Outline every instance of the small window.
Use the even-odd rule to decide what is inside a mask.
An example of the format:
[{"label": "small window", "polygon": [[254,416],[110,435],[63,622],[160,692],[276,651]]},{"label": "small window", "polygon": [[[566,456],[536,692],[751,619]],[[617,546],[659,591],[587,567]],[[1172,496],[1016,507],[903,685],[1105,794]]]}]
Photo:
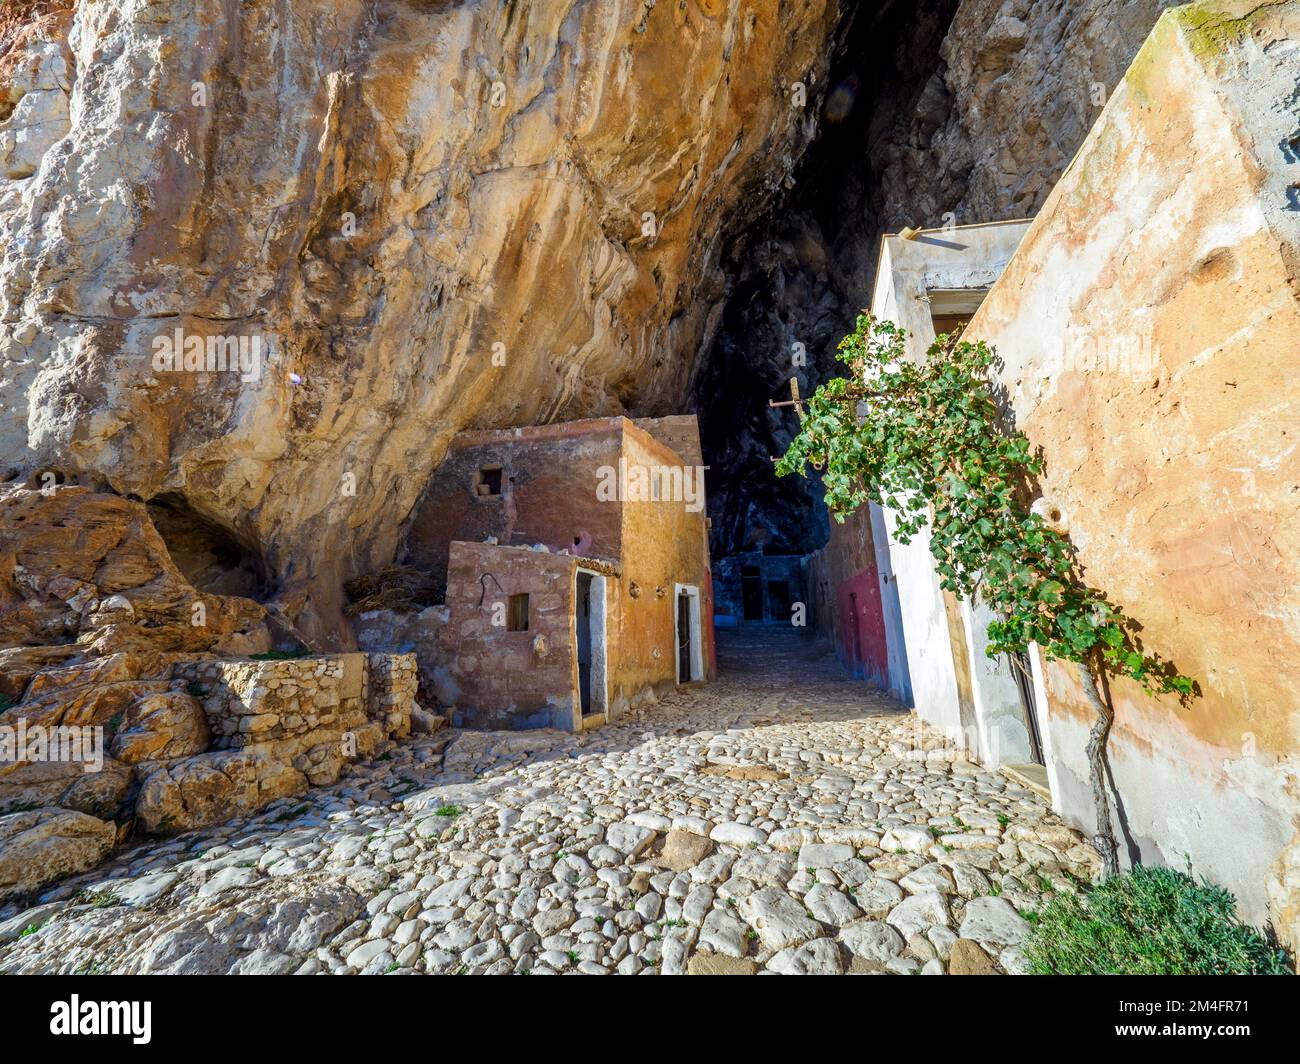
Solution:
[{"label": "small window", "polygon": [[474,494],[479,497],[501,496],[502,492],[503,471],[500,466],[480,468],[474,476]]},{"label": "small window", "polygon": [[510,595],[508,600],[507,631],[523,632],[528,630],[529,608],[529,597],[527,593]]}]

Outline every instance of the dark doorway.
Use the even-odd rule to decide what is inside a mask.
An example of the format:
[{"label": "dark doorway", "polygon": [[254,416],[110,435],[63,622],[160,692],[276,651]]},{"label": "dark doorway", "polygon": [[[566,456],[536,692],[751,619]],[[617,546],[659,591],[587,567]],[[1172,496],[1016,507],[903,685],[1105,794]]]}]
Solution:
[{"label": "dark doorway", "polygon": [[767,584],[769,615],[772,619],[781,620],[789,620],[791,613],[791,600],[789,580],[770,580]]},{"label": "dark doorway", "polygon": [[697,587],[680,586],[677,596],[676,632],[677,646],[678,682],[684,684],[703,680],[703,652],[699,592]]},{"label": "dark doorway", "polygon": [[679,682],[689,682],[691,678],[690,631],[690,603],[689,596],[684,593],[680,593],[677,600],[678,620],[678,668]]},{"label": "dark doorway", "polygon": [[1023,652],[1008,654],[1019,692],[1022,709],[1024,715],[1030,750],[1031,761],[1036,764],[1045,765],[1045,760],[1042,749],[1041,733],[1037,715],[1036,702],[1032,680],[1031,664],[1027,653]]},{"label": "dark doorway", "polygon": [[858,669],[860,664],[861,633],[860,629],[861,623],[858,609],[856,593],[850,592],[849,597],[852,634],[851,663],[851,668],[855,673]]},{"label": "dark doorway", "polygon": [[584,718],[608,713],[607,657],[606,638],[606,578],[602,575],[578,569],[575,575],[574,603],[578,676],[578,697],[581,714]]},{"label": "dark doorway", "polygon": [[592,651],[593,645],[591,596],[592,578],[590,574],[581,571],[577,573],[576,593],[577,611],[577,645],[578,677],[581,712],[584,716],[592,713]]},{"label": "dark doorway", "polygon": [[744,619],[761,621],[764,617],[762,580],[759,566],[743,566],[742,571],[742,598]]}]

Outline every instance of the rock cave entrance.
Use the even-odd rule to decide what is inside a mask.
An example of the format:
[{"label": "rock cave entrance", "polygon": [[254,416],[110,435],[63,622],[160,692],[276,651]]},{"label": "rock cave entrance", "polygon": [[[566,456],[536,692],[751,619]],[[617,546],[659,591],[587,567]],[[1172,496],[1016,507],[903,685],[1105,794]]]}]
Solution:
[{"label": "rock cave entrance", "polygon": [[225,528],[196,512],[180,494],[163,494],[147,502],[148,514],[178,569],[197,590],[212,594],[241,596],[264,602],[272,589],[262,559]]},{"label": "rock cave entrance", "polygon": [[794,186],[769,205],[767,212],[734,239],[723,261],[729,283],[721,324],[695,378],[691,408],[699,415],[704,458],[710,469],[711,550],[715,560],[744,551],[802,555],[825,545],[830,529],[817,479],[774,478],[770,458],[784,453],[798,425],[792,408],[769,408],[768,401],[789,399],[789,377],[797,375],[804,397],[837,371],[836,346],[870,298],[879,233],[906,224],[939,224],[939,219],[905,217],[886,190],[890,168],[903,153],[921,154],[950,112],[939,49],[958,6],[957,0],[923,0],[917,3],[890,2],[850,9],[825,92],[819,98],[818,132],[799,165]]}]

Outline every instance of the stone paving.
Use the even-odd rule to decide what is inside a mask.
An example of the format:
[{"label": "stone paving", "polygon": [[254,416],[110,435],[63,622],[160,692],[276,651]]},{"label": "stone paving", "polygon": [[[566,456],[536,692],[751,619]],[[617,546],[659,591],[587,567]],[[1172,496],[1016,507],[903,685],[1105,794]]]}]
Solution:
[{"label": "stone paving", "polygon": [[112,862],[44,893],[25,911],[0,909],[0,972],[229,973],[972,973],[1018,972],[1029,925],[1020,914],[1041,905],[1045,891],[1073,891],[1098,870],[1097,856],[1032,793],[956,756],[896,703],[843,675],[821,646],[788,629],[719,632],[721,679],[708,687],[686,690],[589,733],[447,731],[396,746],[382,759],[348,768],[341,782],[271,806],[256,817],[122,851]]}]

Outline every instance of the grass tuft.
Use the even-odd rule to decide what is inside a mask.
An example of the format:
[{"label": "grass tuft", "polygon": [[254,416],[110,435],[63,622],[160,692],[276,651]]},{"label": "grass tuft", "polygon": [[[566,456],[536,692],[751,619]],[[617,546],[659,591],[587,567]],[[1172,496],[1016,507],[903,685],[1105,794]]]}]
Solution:
[{"label": "grass tuft", "polygon": [[1271,945],[1260,932],[1240,922],[1233,894],[1225,889],[1171,869],[1139,866],[1130,872],[1107,879],[1084,895],[1058,894],[1032,916],[1034,931],[1024,950],[1031,971],[1037,974],[1121,974],[1144,975],[1185,974],[1293,974],[1284,951]]}]

